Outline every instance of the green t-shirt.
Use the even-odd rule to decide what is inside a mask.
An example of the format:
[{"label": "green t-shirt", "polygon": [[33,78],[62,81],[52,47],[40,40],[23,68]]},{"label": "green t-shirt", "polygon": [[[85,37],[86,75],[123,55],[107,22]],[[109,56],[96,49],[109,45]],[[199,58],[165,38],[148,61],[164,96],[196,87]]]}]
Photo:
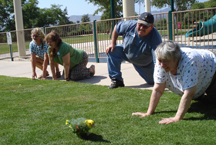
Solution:
[{"label": "green t-shirt", "polygon": [[[69,53],[70,53],[70,69],[74,67],[76,65],[82,62],[83,56],[83,50],[73,48],[70,44],[63,42],[62,42],[56,56],[54,57],[54,61],[59,64],[63,65],[63,61],[62,57]],[[48,49],[48,56],[49,54],[49,47]]]}]

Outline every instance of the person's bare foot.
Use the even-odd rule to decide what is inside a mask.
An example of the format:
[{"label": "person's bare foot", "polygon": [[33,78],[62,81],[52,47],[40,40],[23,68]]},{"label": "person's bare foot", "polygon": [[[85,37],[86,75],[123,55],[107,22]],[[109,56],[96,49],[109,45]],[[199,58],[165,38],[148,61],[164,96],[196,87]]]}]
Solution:
[{"label": "person's bare foot", "polygon": [[96,66],[92,65],[90,67],[90,76],[94,76],[95,72],[95,67]]},{"label": "person's bare foot", "polygon": [[[40,79],[45,79],[47,78],[43,78],[43,74],[42,74],[37,78]],[[48,70],[46,73],[46,77],[49,76]]]}]

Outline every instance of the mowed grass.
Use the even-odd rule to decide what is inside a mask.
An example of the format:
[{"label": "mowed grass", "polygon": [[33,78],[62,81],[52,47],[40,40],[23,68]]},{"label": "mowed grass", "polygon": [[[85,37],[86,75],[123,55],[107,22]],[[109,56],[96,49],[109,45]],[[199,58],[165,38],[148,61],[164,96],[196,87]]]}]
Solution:
[{"label": "mowed grass", "polygon": [[[202,102],[193,101],[188,113],[185,116],[184,120],[174,123],[166,125],[157,124],[163,117],[173,117],[177,110],[180,99],[180,97],[170,92],[165,92],[161,99],[155,112],[153,115],[143,118],[131,115],[132,112],[143,111],[147,110],[151,93],[151,90],[134,89],[125,87],[111,90],[104,86],[100,86],[84,83],[59,81],[45,80],[32,80],[28,78],[17,78],[0,76],[0,144],[86,144],[90,145],[99,144],[129,144],[127,145],[154,144],[185,144],[189,145],[200,144],[215,144],[216,140],[215,130],[216,128],[216,111],[215,102],[206,100]],[[89,131],[92,133],[87,139],[78,138],[65,124],[66,119],[76,118],[83,117],[95,120],[95,127]]]},{"label": "mowed grass", "polygon": [[[3,54],[11,53],[10,52],[10,46],[6,43],[0,43],[0,55]],[[18,52],[17,43],[13,42],[11,46],[12,52]],[[26,51],[27,50],[29,49],[29,43],[31,42],[25,42]]]}]

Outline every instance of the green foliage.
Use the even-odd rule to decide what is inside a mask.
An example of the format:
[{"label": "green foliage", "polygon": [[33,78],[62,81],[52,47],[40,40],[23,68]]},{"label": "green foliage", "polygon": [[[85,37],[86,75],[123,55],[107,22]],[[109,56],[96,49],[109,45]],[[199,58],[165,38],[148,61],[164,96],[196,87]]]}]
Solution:
[{"label": "green foliage", "polygon": [[81,19],[82,24],[84,22],[89,22],[90,20],[89,16],[88,15],[88,14],[84,15],[83,15]]},{"label": "green foliage", "polygon": [[200,9],[207,8],[216,7],[216,0],[211,0],[209,1],[198,3],[193,4],[192,8],[190,9]]},{"label": "green foliage", "polygon": [[[174,8],[176,11],[185,10],[189,10],[192,6],[193,4],[197,2],[197,0],[174,0]],[[167,6],[171,6],[170,0],[152,0],[151,2],[152,6],[154,6],[160,8]]]},{"label": "green foliage", "polygon": [[[23,18],[24,28],[31,28],[35,26],[36,24],[36,22],[38,18],[38,14],[40,10],[37,6],[38,2],[37,0],[31,0],[27,2],[26,1],[25,6],[24,4],[22,8]],[[11,30],[13,30],[12,28]]]},{"label": "green foliage", "polygon": [[[90,145],[103,144],[128,144],[132,145],[151,144],[159,144],[163,145],[172,144],[185,144],[189,145],[198,144],[215,144],[216,140],[215,132],[216,124],[216,114],[215,101],[205,100],[207,101],[192,101],[191,107],[186,114],[183,120],[167,125],[165,124],[161,125],[158,123],[162,118],[174,116],[178,108],[180,97],[170,92],[165,92],[160,101],[153,115],[142,118],[134,116],[130,113],[139,111],[143,112],[148,109],[151,92],[151,90],[146,90],[127,88],[118,88],[113,90],[107,89],[107,86],[101,86],[75,82],[56,81],[48,80],[32,80],[28,78],[19,78],[0,76],[0,113],[1,119],[0,140],[0,144],[86,144]],[[91,133],[87,140],[78,138],[65,124],[65,120],[69,117],[74,118],[84,117],[93,119],[95,122],[95,128],[91,128]]]},{"label": "green foliage", "polygon": [[[67,15],[67,8],[65,8],[62,12],[61,7],[61,5],[51,5],[51,8],[47,9],[41,9],[37,7],[38,3],[38,0],[23,0],[21,1],[22,11],[23,15],[24,29],[36,27],[40,27],[53,25],[57,25],[70,24],[72,23],[66,15]],[[15,30],[15,22],[13,4],[13,0],[7,0],[9,1],[1,0],[0,1],[0,29],[4,29],[4,31],[10,30]]]},{"label": "green foliage", "polygon": [[[190,25],[197,25],[197,22],[201,22],[200,21],[204,22],[208,20],[213,17],[216,13],[216,10],[214,9],[210,10],[195,11],[186,13],[182,13],[181,16],[178,17],[178,21],[181,21],[180,18],[185,22],[182,23],[182,27],[184,28],[191,27]],[[204,4],[203,6],[203,3],[198,3],[194,5],[193,9],[196,9],[203,8]]]},{"label": "green foliage", "polygon": [[[99,6],[99,8],[95,11],[93,15],[99,14],[97,13],[99,12],[103,12],[102,17],[101,15],[101,20],[106,19],[110,19],[111,17],[111,4],[110,0],[86,0],[87,2],[92,3],[95,5]],[[114,1],[115,13],[115,18],[118,18],[123,16],[122,11],[122,0],[116,0]]]},{"label": "green foliage", "polygon": [[[8,30],[9,28],[13,28],[14,31],[15,26],[15,22],[13,12],[14,14],[13,1],[14,0],[0,0],[0,29],[4,29]],[[23,4],[25,0],[22,0],[21,3]]]},{"label": "green foliage", "polygon": [[161,19],[155,22],[154,25],[157,29],[158,30],[167,30],[167,22],[166,18],[162,18],[164,19]]},{"label": "green foliage", "polygon": [[201,9],[205,8],[205,7],[204,3],[195,3],[195,5],[194,3],[191,9],[191,10],[194,9]]},{"label": "green foliage", "polygon": [[60,5],[51,5],[51,8],[47,9],[40,9],[39,13],[38,14],[38,18],[36,20],[36,24],[34,24],[38,27],[48,26],[53,25],[57,25],[70,24],[71,22],[69,21],[69,17],[65,16],[67,15],[67,8],[63,9],[65,10],[63,12],[60,7],[62,6]]},{"label": "green foliage", "polygon": [[206,6],[203,8],[207,8],[216,7],[216,0],[212,0],[210,1],[204,2],[204,6]]}]

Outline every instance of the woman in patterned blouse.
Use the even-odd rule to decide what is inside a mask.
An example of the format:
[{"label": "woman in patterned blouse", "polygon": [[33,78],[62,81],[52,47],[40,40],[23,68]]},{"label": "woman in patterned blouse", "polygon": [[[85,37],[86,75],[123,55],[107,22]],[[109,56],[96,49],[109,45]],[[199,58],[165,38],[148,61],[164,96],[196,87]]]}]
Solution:
[{"label": "woman in patterned blouse", "polygon": [[172,91],[176,94],[182,96],[177,113],[174,117],[167,118],[163,118],[158,124],[167,124],[179,121],[184,117],[190,106],[192,99],[203,99],[203,97],[215,97],[214,93],[216,88],[216,77],[215,73],[216,69],[216,59],[215,54],[210,51],[206,50],[200,50],[188,48],[180,48],[178,44],[172,41],[168,41],[160,44],[157,48],[155,52],[156,57],[157,61],[155,65],[154,76],[154,82],[155,82],[151,96],[150,103],[148,109],[146,113],[136,112],[131,115],[137,115],[143,117],[151,115],[155,110],[160,98],[164,92],[165,87]]},{"label": "woman in patterned blouse", "polygon": [[[32,74],[32,79],[33,79],[37,78],[36,70],[36,66],[44,72],[38,77],[38,79],[46,79],[49,74],[47,70],[48,61],[48,57],[47,52],[48,46],[46,42],[45,44],[45,39],[44,41],[45,36],[41,28],[34,28],[31,32],[31,36],[32,40],[29,45],[29,49],[31,56]],[[59,69],[58,64],[55,64],[56,72],[57,77],[60,77],[60,73]]]}]

